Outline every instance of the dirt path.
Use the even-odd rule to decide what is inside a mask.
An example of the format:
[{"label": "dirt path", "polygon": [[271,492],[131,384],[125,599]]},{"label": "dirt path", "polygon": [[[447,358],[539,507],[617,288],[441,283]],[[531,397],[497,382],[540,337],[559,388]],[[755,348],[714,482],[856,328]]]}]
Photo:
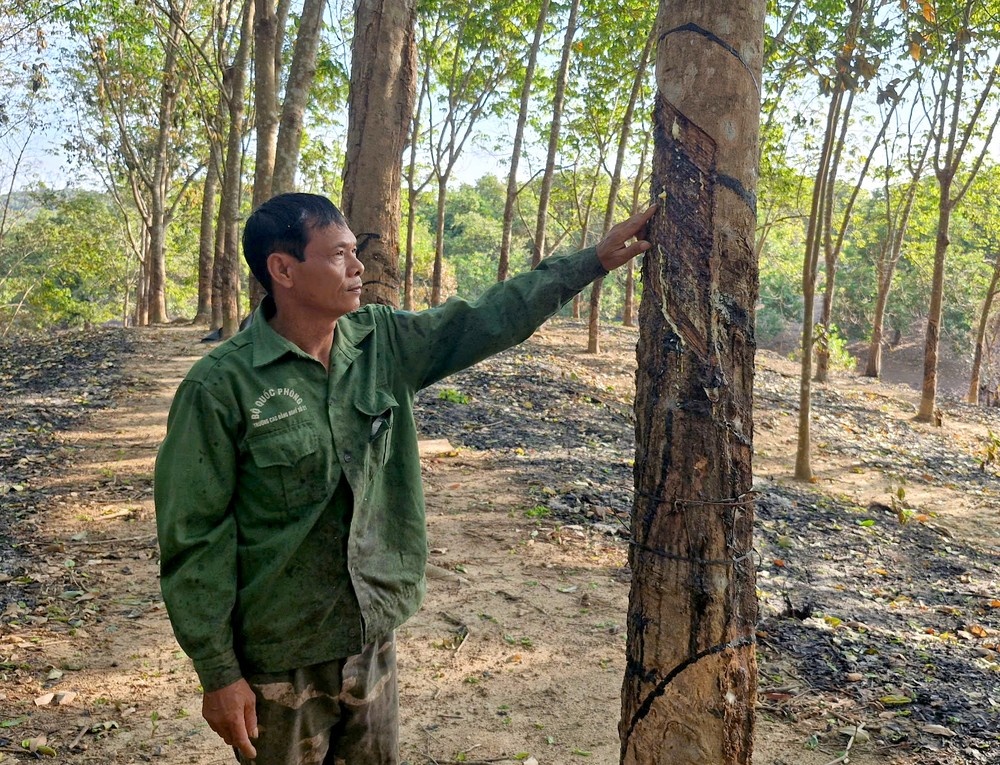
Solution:
[{"label": "dirt path", "polygon": [[[483,449],[462,448],[424,458],[431,557],[429,596],[422,610],[399,633],[404,758],[414,765],[462,762],[615,763],[628,591],[626,544],[614,530],[623,499],[608,494],[599,508],[605,526],[574,521],[574,497],[600,494],[599,480],[539,470],[539,464],[584,465],[594,461],[573,442],[524,449],[502,435],[498,443]],[[174,388],[202,348],[192,330],[171,328],[143,332],[131,361],[137,384],[114,408],[94,414],[86,425],[60,435],[60,468],[36,487],[47,506],[15,523],[13,533],[25,543],[29,562],[12,584],[31,582],[32,602],[10,603],[0,624],[0,763],[34,760],[21,741],[53,747],[58,761],[110,764],[156,761],[166,765],[230,763],[231,754],[201,720],[198,681],[173,639],[158,591],[151,485],[152,464]],[[761,765],[827,765],[850,740],[839,730],[859,720],[878,730],[876,738],[861,736],[850,751],[851,763],[1000,762],[996,750],[933,751],[934,734],[918,740],[907,728],[895,744],[887,743],[879,724],[891,725],[898,710],[800,675],[808,657],[791,658],[801,646],[829,663],[809,623],[782,618],[764,590],[763,623],[761,702],[755,762]],[[613,351],[594,360],[572,350],[573,328],[547,328],[514,363],[527,365],[509,373],[553,372],[572,390],[584,386],[593,402],[591,454],[607,454],[615,438],[599,433],[598,408],[614,427],[626,426],[634,333],[611,333]],[[473,406],[437,420],[443,435],[460,444],[510,420],[510,408],[548,413],[547,433],[581,405],[575,398],[558,411],[528,392],[469,426]],[[854,495],[855,506],[884,495],[897,479],[871,466],[852,473],[858,455],[842,453],[830,438],[821,488]],[[787,477],[789,422],[781,406],[764,405],[759,442],[761,476],[779,488]],[[774,569],[774,553],[790,533],[764,510],[761,537],[765,589],[782,589],[796,601],[819,580]],[[996,535],[996,506],[966,498],[968,514],[956,513],[956,527]],[[925,481],[908,501],[919,510],[937,501],[941,514],[954,510],[942,481]],[[630,472],[627,459],[613,450],[604,471],[609,485]],[[980,426],[969,421],[956,431],[966,451],[980,438]],[[878,388],[875,392],[902,413],[909,404],[900,390]],[[475,395],[475,377],[447,383]],[[990,662],[997,659],[985,638],[976,646]],[[795,550],[781,547],[794,573]],[[777,362],[770,371],[778,381],[787,371]],[[46,693],[65,694],[39,706]],[[844,547],[868,548],[851,538]],[[813,501],[792,497],[789,506]]]}]

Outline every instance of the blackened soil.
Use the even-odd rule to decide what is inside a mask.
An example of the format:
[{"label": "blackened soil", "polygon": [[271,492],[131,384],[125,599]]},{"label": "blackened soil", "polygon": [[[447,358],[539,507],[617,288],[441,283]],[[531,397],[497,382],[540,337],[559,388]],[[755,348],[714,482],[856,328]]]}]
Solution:
[{"label": "blackened soil", "polygon": [[[877,748],[909,756],[910,763],[1000,762],[1000,553],[953,539],[906,504],[858,507],[845,497],[833,497],[809,485],[760,481],[755,546],[758,556],[760,689],[762,710],[777,717],[829,715],[831,746],[848,740],[836,728],[862,721]],[[626,538],[632,499],[633,420],[629,402],[572,376],[544,349],[529,342],[425,390],[417,399],[417,421],[424,437],[449,439],[456,446],[491,452],[497,466],[514,470],[550,517],[567,524],[587,524]],[[976,455],[902,422],[881,416],[879,396],[845,393],[830,387],[817,391],[815,436],[827,449],[864,466],[881,470],[902,482],[946,481],[999,508],[996,473]],[[757,418],[797,409],[798,379],[763,369],[757,377]],[[951,415],[1000,431],[1000,413],[947,401]]]},{"label": "blackened soil", "polygon": [[13,530],[16,523],[43,508],[45,497],[36,490],[35,481],[56,471],[63,456],[56,434],[77,424],[92,412],[109,406],[129,383],[122,370],[132,347],[131,334],[120,329],[95,329],[88,331],[60,332],[51,334],[11,337],[0,340],[0,613],[23,596],[18,580],[21,573],[19,540]]},{"label": "blackened soil", "polygon": [[[820,715],[831,723],[831,744],[840,724],[863,722],[878,750],[905,755],[908,763],[1000,763],[1000,593],[998,552],[948,535],[905,503],[861,507],[818,486],[760,480],[756,538],[760,611],[758,639],[762,714],[789,718]],[[422,436],[448,438],[456,446],[488,452],[495,469],[512,471],[532,495],[534,513],[625,539],[632,502],[633,425],[629,397],[572,373],[574,365],[548,347],[530,342],[430,388],[419,396],[417,414]],[[46,496],[36,489],[42,477],[57,472],[64,455],[57,434],[110,403],[133,383],[121,371],[133,348],[129,333],[115,330],[0,341],[0,614],[9,601],[27,597],[17,582],[21,572],[17,534],[29,534],[31,515],[44,510]],[[1000,516],[996,468],[968,449],[881,414],[882,400],[859,389],[830,386],[817,390],[815,439],[845,460],[916,484],[944,480]],[[757,375],[757,420],[762,427],[772,418],[794,412],[799,381],[763,368]],[[954,417],[1000,433],[1000,413],[948,403]]]}]

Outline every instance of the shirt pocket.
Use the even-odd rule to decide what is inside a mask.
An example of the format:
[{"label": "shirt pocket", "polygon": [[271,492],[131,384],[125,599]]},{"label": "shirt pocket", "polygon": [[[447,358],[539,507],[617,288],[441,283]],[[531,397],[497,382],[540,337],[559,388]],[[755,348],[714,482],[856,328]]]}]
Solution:
[{"label": "shirt pocket", "polygon": [[251,466],[263,495],[289,509],[300,507],[321,501],[328,493],[328,481],[318,435],[311,425],[300,425],[275,432],[257,435],[248,441],[247,448],[251,457]]},{"label": "shirt pocket", "polygon": [[354,404],[366,426],[364,431],[367,437],[366,462],[368,477],[372,477],[386,465],[392,455],[392,433],[398,402],[389,390],[375,389],[370,396],[357,399]]}]

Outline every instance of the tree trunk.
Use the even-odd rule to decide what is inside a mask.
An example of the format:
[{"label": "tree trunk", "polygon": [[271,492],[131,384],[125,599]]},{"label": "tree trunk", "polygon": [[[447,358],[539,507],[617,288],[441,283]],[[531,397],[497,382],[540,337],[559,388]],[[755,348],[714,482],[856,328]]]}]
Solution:
[{"label": "tree trunk", "polygon": [[239,221],[243,156],[243,134],[246,82],[249,66],[251,37],[254,17],[254,0],[245,0],[241,37],[233,63],[226,73],[229,121],[220,210],[220,227],[223,235],[224,249],[219,278],[223,339],[233,336],[239,330],[240,316],[240,284]]},{"label": "tree trunk", "polygon": [[149,270],[148,229],[143,226],[141,237],[141,254],[138,265],[136,280],[135,326],[148,326],[148,276]]},{"label": "tree trunk", "polygon": [[918,163],[911,167],[911,179],[898,215],[892,215],[890,177],[886,176],[885,201],[887,213],[887,240],[880,252],[880,259],[877,265],[878,273],[878,290],[873,320],[873,326],[865,377],[880,377],[884,326],[884,319],[895,270],[901,256],[903,244],[908,229],[914,203],[930,148],[930,143],[926,141]]},{"label": "tree trunk", "polygon": [[518,181],[517,176],[525,127],[527,122],[531,89],[537,57],[545,27],[549,4],[549,0],[540,0],[539,14],[527,60],[521,92],[518,120],[513,143],[502,224],[501,246],[499,255],[497,281],[501,282],[506,280],[509,272],[509,262],[514,213],[514,207],[518,193]]},{"label": "tree trunk", "polygon": [[967,396],[968,403],[978,404],[981,380],[981,372],[986,342],[986,336],[994,299],[1000,286],[1000,256],[995,255],[993,272],[990,284],[985,297],[980,317],[969,388]]},{"label": "tree trunk", "polygon": [[815,292],[818,265],[819,245],[822,228],[822,204],[837,121],[842,90],[838,87],[832,95],[828,115],[825,141],[822,150],[814,186],[803,266],[803,326],[801,340],[800,397],[797,450],[796,455],[795,478],[802,480],[811,480],[811,437],[810,430]]},{"label": "tree trunk", "polygon": [[631,327],[635,326],[634,294],[635,290],[634,266],[634,261],[630,261],[627,265],[624,295],[623,316],[623,326],[627,327]]},{"label": "tree trunk", "polygon": [[156,141],[150,192],[150,288],[148,296],[149,323],[164,323],[168,320],[166,309],[166,266],[165,262],[168,195],[171,177],[171,135],[174,128],[173,119],[179,91],[177,58],[178,47],[182,36],[182,11],[171,7],[169,15],[168,38],[165,46]]},{"label": "tree trunk", "polygon": [[222,209],[222,204],[220,198],[220,208],[217,218],[215,234],[213,266],[212,295],[212,318],[210,324],[212,328],[221,328],[223,324],[223,314],[222,310],[224,289],[224,274],[226,266],[226,231],[225,218]]},{"label": "tree trunk", "polygon": [[882,357],[882,350],[884,331],[884,322],[891,282],[891,273],[888,278],[880,277],[874,310],[872,332],[864,376],[876,378],[880,376]]},{"label": "tree trunk", "polygon": [[[634,295],[635,291],[635,260],[630,260],[626,267],[623,313],[623,326],[632,327],[635,323]],[[633,194],[630,214],[634,215],[640,212],[640,200],[644,177],[644,170],[646,166],[650,141],[650,134],[647,130],[642,147],[639,166],[633,184]]]},{"label": "tree trunk", "polygon": [[255,210],[272,196],[272,184],[276,152],[276,144],[279,122],[279,100],[280,60],[278,39],[282,36],[279,29],[279,21],[273,0],[255,0],[254,45],[254,99],[256,138],[256,150],[252,205]]},{"label": "tree trunk", "polygon": [[[814,185],[803,265],[803,326],[801,344],[800,398],[796,462],[794,475],[797,480],[812,480],[810,419],[811,415],[811,391],[815,321],[815,292],[820,250],[830,223],[829,216],[832,209],[832,195],[836,190],[827,185],[836,179],[834,153],[837,148],[837,131],[841,124],[843,98],[847,85],[847,62],[838,54],[832,75],[833,82],[823,144]],[[845,33],[844,51],[854,51],[866,2],[861,1],[849,4],[851,15]]]},{"label": "tree trunk", "polygon": [[433,266],[430,305],[434,307],[440,304],[442,297],[444,217],[447,186],[447,178],[439,178],[438,185],[435,242],[435,254]]},{"label": "tree trunk", "polygon": [[924,367],[921,398],[916,419],[920,422],[935,422],[938,359],[940,340],[940,332],[943,309],[944,271],[947,250],[950,242],[949,232],[952,208],[950,204],[950,196],[951,184],[950,179],[940,179],[941,192],[935,250],[934,266],[931,289],[931,297],[925,339]]},{"label": "tree trunk", "polygon": [[[611,176],[608,201],[606,207],[602,232],[602,236],[606,234],[613,224],[625,155],[631,133],[631,127],[636,105],[638,101],[650,54],[656,37],[655,29],[647,35],[645,47],[641,53],[626,109],[623,117],[614,169]],[[600,278],[593,282],[590,293],[590,308],[587,353],[596,354],[600,352],[599,334],[600,322],[600,303],[604,279]]]},{"label": "tree trunk", "polygon": [[208,324],[212,317],[212,290],[215,247],[216,213],[215,203],[219,182],[219,166],[221,162],[221,147],[216,137],[210,136],[210,152],[203,191],[201,211],[199,243],[198,296],[198,308],[194,324]]},{"label": "tree trunk", "polygon": [[295,182],[303,130],[304,113],[316,71],[316,64],[323,10],[326,6],[325,0],[304,0],[282,105],[275,151],[273,178],[271,184],[272,195],[295,191]]},{"label": "tree trunk", "polygon": [[[254,99],[256,134],[256,150],[254,180],[251,206],[255,209],[280,191],[274,189],[274,176],[276,167],[279,135],[279,95],[283,64],[283,43],[290,0],[281,0],[275,5],[274,0],[255,0],[254,41]],[[251,311],[257,307],[264,296],[264,289],[251,274],[249,278],[249,293]]]},{"label": "tree trunk", "polygon": [[414,287],[416,207],[420,192],[424,189],[433,176],[429,175],[418,185],[417,180],[417,151],[423,102],[429,89],[430,65],[425,63],[424,75],[420,80],[419,92],[411,123],[411,132],[409,142],[410,155],[407,176],[407,214],[405,259],[403,289],[403,308],[408,311],[413,310],[414,300],[413,291]]},{"label": "tree trunk", "polygon": [[589,294],[588,335],[588,340],[587,353],[594,354],[600,353],[599,331],[601,290],[603,285],[603,278],[599,278],[592,283]]},{"label": "tree trunk", "polygon": [[377,303],[394,306],[399,305],[399,238],[401,218],[400,200],[402,173],[402,156],[413,116],[416,82],[415,0],[358,0],[355,10],[355,33],[353,42],[346,160],[345,160],[342,209],[358,239],[358,254],[365,266],[362,304]]},{"label": "tree trunk", "polygon": [[[833,243],[834,210],[837,193],[837,181],[856,91],[850,89],[846,105],[838,117],[840,122],[840,133],[836,142],[825,187],[826,196],[822,218],[822,245],[824,256],[825,274],[824,295],[821,309],[820,324],[823,328],[823,336],[816,346],[816,369],[815,378],[817,382],[825,383],[828,378],[829,364],[829,339],[832,321],[832,309],[835,291],[835,282],[839,252],[839,246],[835,247]],[[848,225],[850,213],[848,209],[843,222],[843,228]],[[856,188],[859,189],[865,173],[863,172]],[[875,150],[874,147],[869,154],[869,161]]]},{"label": "tree trunk", "polygon": [[[752,754],[757,672],[754,645],[756,613],[751,460],[753,424],[754,324],[758,274],[754,248],[761,74],[765,7],[763,0],[735,3],[698,0],[661,0],[657,27],[661,34],[657,62],[653,190],[666,192],[649,232],[654,246],[644,257],[636,397],[635,495],[629,558],[633,574],[628,615],[628,639],[621,722],[621,762],[627,765],[750,765]],[[712,72],[712,89],[705,89],[702,73]]]},{"label": "tree trunk", "polygon": [[[570,7],[556,83],[546,162],[540,186],[537,220],[532,257],[532,268],[536,267],[546,254],[546,234],[548,207],[560,138],[562,115],[573,41],[576,31],[580,0],[572,0]],[[579,318],[579,300],[574,298],[574,318]]]}]

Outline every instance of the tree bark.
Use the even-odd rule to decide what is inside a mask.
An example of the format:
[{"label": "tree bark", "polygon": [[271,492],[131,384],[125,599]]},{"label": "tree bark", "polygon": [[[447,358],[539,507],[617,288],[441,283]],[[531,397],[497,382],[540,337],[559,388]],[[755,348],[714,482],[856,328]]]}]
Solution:
[{"label": "tree bark", "polygon": [[240,285],[239,226],[243,156],[243,135],[246,83],[250,60],[250,47],[254,17],[254,0],[245,0],[241,37],[232,65],[226,73],[229,123],[220,208],[220,227],[224,243],[223,254],[219,276],[221,307],[221,335],[223,339],[231,337],[238,331],[240,320]]},{"label": "tree bark", "polygon": [[524,133],[527,121],[532,83],[538,54],[547,19],[549,0],[541,0],[539,14],[527,60],[520,98],[518,119],[513,144],[506,193],[502,224],[501,246],[499,255],[497,281],[501,282],[506,280],[509,272],[510,250],[514,215],[514,208],[518,192],[518,181],[517,177]]},{"label": "tree bark", "polygon": [[[623,117],[614,169],[612,173],[602,232],[602,236],[608,232],[614,220],[626,149],[629,141],[635,108],[639,98],[649,58],[656,36],[655,28],[647,37],[645,46],[641,53],[626,109]],[[604,279],[600,278],[593,282],[590,292],[590,306],[587,353],[599,354],[600,303]]]},{"label": "tree bark", "polygon": [[949,231],[952,208],[949,203],[951,184],[950,180],[939,179],[941,190],[935,248],[934,266],[931,289],[931,297],[928,315],[925,339],[924,368],[921,399],[916,420],[929,423],[935,421],[938,357],[940,341],[940,331],[943,309],[944,270],[947,251],[950,241]]},{"label": "tree bark", "polygon": [[[626,271],[623,312],[623,326],[630,327],[635,326],[635,310],[634,306],[635,281],[634,274],[636,261],[632,260],[627,264]],[[634,215],[640,212],[640,201],[644,178],[644,170],[646,166],[651,134],[647,131],[643,142],[639,165],[633,184],[633,194],[630,214]]]},{"label": "tree bark", "polygon": [[[824,329],[821,341],[816,344],[816,365],[815,378],[817,382],[826,382],[828,377],[829,363],[829,338],[831,329],[836,274],[840,248],[833,245],[833,228],[834,210],[837,193],[837,181],[856,91],[850,89],[846,106],[839,115],[840,133],[836,141],[829,169],[829,177],[825,184],[826,197],[824,203],[824,211],[821,219],[822,231],[822,247],[824,256],[825,276],[824,290],[820,316],[820,326]],[[850,217],[850,209],[845,214],[842,231],[845,230]],[[855,188],[859,190],[865,174],[864,170]],[[868,156],[870,161],[874,149]]]},{"label": "tree bark", "polygon": [[171,151],[171,135],[173,131],[173,118],[179,92],[178,49],[183,32],[183,10],[171,6],[164,55],[156,142],[150,191],[149,221],[150,277],[148,298],[148,319],[150,323],[165,323],[168,319],[166,309],[166,238],[168,195],[172,174],[170,157]]},{"label": "tree bark", "polygon": [[994,255],[994,266],[990,284],[986,294],[979,322],[973,362],[970,378],[970,383],[967,398],[968,403],[979,404],[979,398],[981,379],[981,372],[985,351],[987,330],[994,300],[1000,287],[1000,255]]},{"label": "tree bark", "polygon": [[355,34],[353,42],[346,158],[344,172],[342,209],[358,239],[358,254],[365,266],[362,304],[379,303],[394,306],[399,305],[399,237],[401,218],[402,153],[405,147],[413,115],[416,83],[415,6],[414,0],[358,0],[355,10]]},{"label": "tree bark", "polygon": [[[560,138],[563,108],[573,41],[576,31],[580,0],[571,1],[558,72],[556,76],[556,87],[553,100],[553,110],[550,128],[546,162],[540,185],[537,220],[532,257],[532,269],[538,265],[546,253],[546,235],[548,208]],[[574,298],[574,317],[579,318],[578,308],[579,300]]]},{"label": "tree bark", "polygon": [[[756,673],[754,642],[756,611],[751,460],[753,427],[754,321],[758,273],[754,250],[761,75],[765,5],[762,0],[739,3],[697,0],[660,0],[653,192],[662,202],[649,230],[653,248],[644,256],[636,403],[635,496],[629,557],[633,575],[628,615],[628,639],[621,722],[621,762],[627,765],[750,764],[752,756]],[[711,91],[704,88],[704,72],[713,71]]]},{"label": "tree bark", "polygon": [[[938,357],[943,305],[944,269],[949,241],[950,218],[970,187],[983,163],[1000,120],[1000,111],[994,110],[985,129],[980,120],[987,111],[988,100],[995,98],[994,90],[1000,65],[1000,50],[990,60],[968,51],[969,40],[961,41],[957,38],[945,47],[943,63],[937,68],[931,83],[935,97],[932,118],[933,163],[939,186],[938,205],[939,209],[938,228],[935,245],[935,262],[925,344],[924,375],[920,402],[916,421],[942,424],[936,406]],[[953,16],[961,26],[950,31],[968,36],[977,3],[973,0],[966,0],[960,14]],[[971,162],[965,157],[975,136],[977,145]],[[964,167],[963,181],[953,188],[958,171]],[[984,73],[980,67],[983,61],[989,62],[989,69]],[[979,90],[970,95],[966,89],[972,84]]]},{"label": "tree bark", "polygon": [[305,110],[315,74],[323,10],[326,6],[325,0],[304,0],[282,104],[277,136],[271,190],[272,195],[295,191],[295,179],[298,165]]},{"label": "tree bark", "polygon": [[255,6],[254,37],[254,99],[256,142],[252,207],[256,209],[273,195],[271,190],[276,154],[276,143],[279,124],[279,91],[280,69],[279,38],[282,37],[274,0],[254,0]]},{"label": "tree bark", "polygon": [[212,317],[212,290],[215,247],[216,213],[216,199],[219,183],[219,166],[221,162],[221,147],[216,136],[210,136],[209,157],[203,191],[201,210],[199,244],[198,292],[198,307],[194,324],[208,324]]},{"label": "tree bark", "polygon": [[407,203],[406,243],[403,288],[403,308],[408,311],[413,310],[414,302],[415,239],[416,219],[416,207],[420,192],[425,188],[433,176],[429,175],[421,182],[417,184],[417,150],[420,134],[420,123],[423,104],[429,88],[430,69],[429,64],[425,64],[424,76],[420,78],[420,85],[411,125],[411,130],[409,147],[410,155],[407,173]]},{"label": "tree bark", "polygon": [[815,318],[814,314],[816,282],[820,244],[822,233],[823,200],[836,127],[839,116],[839,107],[843,92],[839,85],[832,95],[828,112],[826,133],[815,181],[803,263],[803,326],[801,338],[800,397],[795,477],[801,480],[812,480],[810,419],[811,413],[811,391]]},{"label": "tree bark", "polygon": [[430,305],[434,307],[440,304],[442,297],[444,235],[444,219],[447,188],[447,176],[438,179],[435,242],[435,253],[433,266]]}]

